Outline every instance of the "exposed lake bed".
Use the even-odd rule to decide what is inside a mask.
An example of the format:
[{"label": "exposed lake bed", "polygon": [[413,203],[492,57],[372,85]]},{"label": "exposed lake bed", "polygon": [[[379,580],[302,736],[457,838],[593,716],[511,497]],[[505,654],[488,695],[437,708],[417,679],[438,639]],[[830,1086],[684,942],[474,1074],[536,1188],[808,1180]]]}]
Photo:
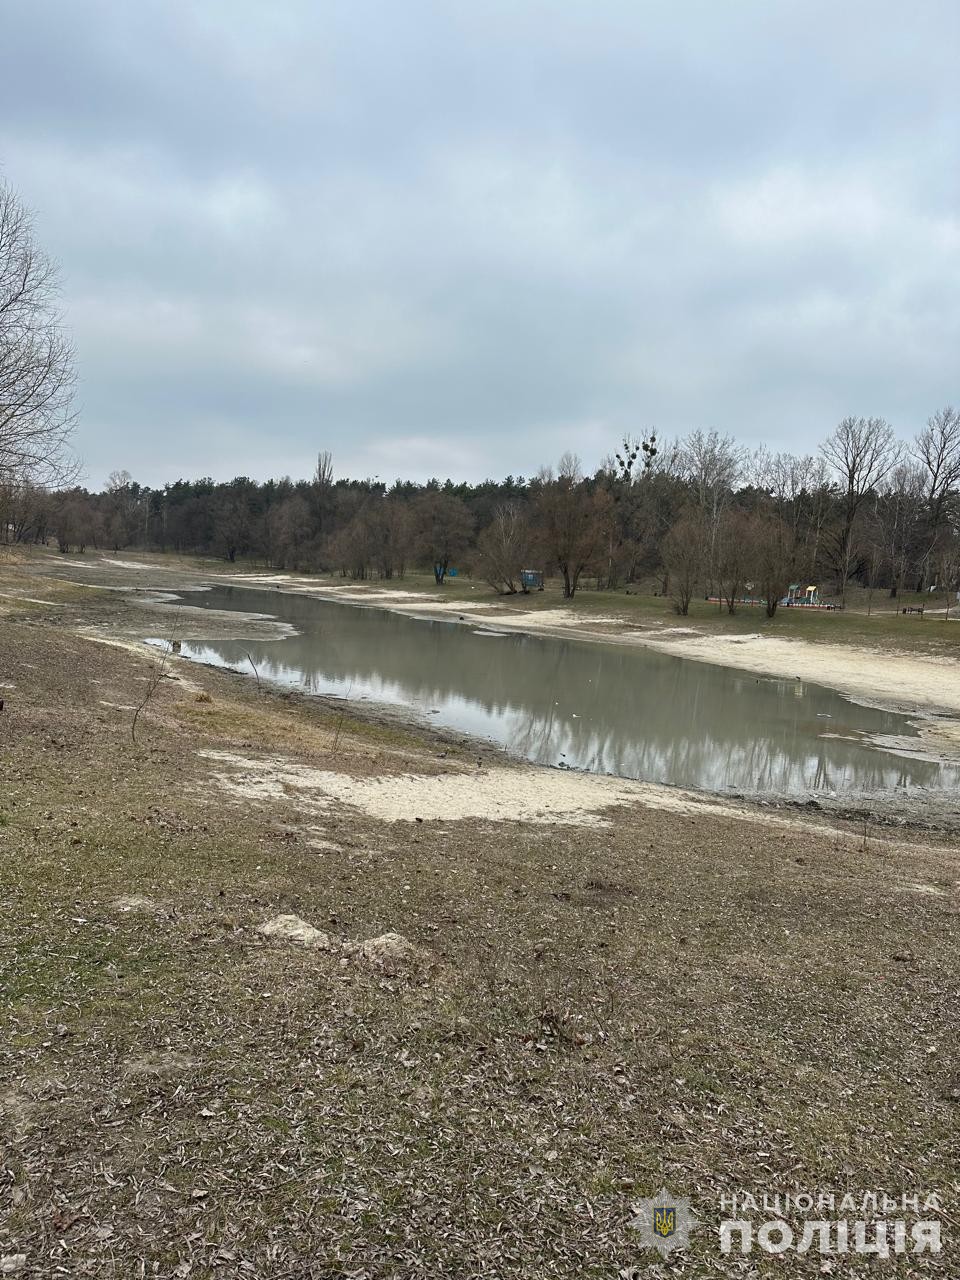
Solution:
[{"label": "exposed lake bed", "polygon": [[873,803],[892,798],[950,808],[960,777],[958,761],[934,750],[908,715],[854,702],[836,691],[805,680],[776,678],[636,647],[508,630],[480,619],[429,620],[375,607],[319,600],[294,592],[216,585],[181,596],[178,634],[183,658],[246,671],[285,686],[388,708],[412,719],[479,739],[533,763],[745,797]]},{"label": "exposed lake bed", "polygon": [[[914,647],[926,632],[904,625],[904,645],[878,647],[843,639],[844,627],[824,628],[826,638],[811,644],[797,625],[766,627],[744,616],[732,630],[724,619],[674,619],[665,607],[641,612],[586,596],[573,608],[550,596],[498,598],[478,583],[438,592],[418,581],[396,585],[195,565],[168,555],[136,561],[43,556],[43,578],[32,578],[31,592],[59,580],[73,601],[59,616],[91,638],[142,653],[177,634],[182,654],[166,667],[187,687],[196,659],[254,682],[251,654],[263,685],[306,696],[386,728],[418,727],[433,739],[439,768],[458,750],[474,750],[488,768],[497,761],[516,769],[538,754],[529,785],[547,768],[560,778],[643,777],[643,763],[664,765],[663,734],[653,748],[635,743],[635,724],[610,702],[609,687],[622,685],[629,706],[653,697],[655,718],[670,711],[666,728],[673,734],[683,722],[665,674],[639,681],[629,678],[639,655],[690,659],[679,664],[681,694],[697,711],[687,742],[669,753],[674,774],[646,772],[665,781],[632,784],[644,804],[665,804],[668,792],[679,791],[711,811],[721,804],[761,815],[802,810],[829,820],[851,817],[859,824],[957,830],[960,820],[954,777],[960,765],[960,671],[948,654]],[[447,694],[435,699],[428,679],[422,688],[364,687],[372,664],[316,672],[288,655],[288,647],[311,643],[303,624],[329,601],[352,619],[418,621],[448,656],[438,665]],[[560,669],[578,671],[602,652],[605,671],[622,661],[607,655],[632,655],[623,680],[611,679],[598,707],[578,692],[594,674],[562,680],[562,694],[546,700],[543,689],[554,676],[539,667],[524,681],[502,655],[534,654],[543,640],[562,641]],[[511,693],[506,706],[470,706],[477,698],[449,698],[450,690],[473,667],[496,690],[498,662]],[[743,720],[769,729],[775,751],[745,750]],[[716,763],[732,733],[737,777],[717,777]],[[717,711],[704,720],[692,691],[702,680]],[[790,716],[745,715],[758,698],[766,708],[790,706]],[[621,722],[605,752],[597,753],[611,715]],[[476,658],[462,664],[451,660],[468,636]],[[533,717],[523,703],[531,689],[541,704]],[[860,760],[859,777],[850,777],[845,752]],[[229,586],[235,592],[231,601],[217,594]],[[697,747],[709,727],[708,751]],[[707,673],[720,670],[718,686]],[[573,754],[559,739],[574,741]]]}]

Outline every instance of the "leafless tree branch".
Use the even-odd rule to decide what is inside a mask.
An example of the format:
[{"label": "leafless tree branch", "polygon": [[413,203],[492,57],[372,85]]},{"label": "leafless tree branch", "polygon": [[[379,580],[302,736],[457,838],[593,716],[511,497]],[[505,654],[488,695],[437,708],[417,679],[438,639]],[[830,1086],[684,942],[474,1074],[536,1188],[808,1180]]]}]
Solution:
[{"label": "leafless tree branch", "polygon": [[70,456],[69,445],[75,422],[73,399],[75,381],[72,346],[64,334],[57,302],[58,284],[56,266],[35,245],[32,217],[11,187],[0,182],[0,481],[38,484],[58,488],[76,479],[76,461]]}]

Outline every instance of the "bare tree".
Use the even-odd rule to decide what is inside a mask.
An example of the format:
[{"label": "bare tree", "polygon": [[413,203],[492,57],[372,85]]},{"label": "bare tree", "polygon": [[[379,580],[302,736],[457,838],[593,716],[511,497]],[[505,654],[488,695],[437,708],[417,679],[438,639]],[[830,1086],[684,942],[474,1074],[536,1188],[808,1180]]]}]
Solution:
[{"label": "bare tree", "polygon": [[421,555],[431,564],[438,587],[443,585],[452,561],[463,554],[468,548],[473,531],[473,519],[466,505],[455,495],[436,489],[426,489],[415,501],[415,519]]},{"label": "bare tree", "polygon": [[749,518],[748,553],[751,577],[755,580],[765,603],[767,617],[773,619],[779,603],[786,593],[796,568],[796,564],[793,534],[790,526],[774,512],[759,512]]},{"label": "bare tree", "polygon": [[708,520],[700,509],[687,509],[669,530],[662,544],[662,557],[667,570],[675,609],[678,614],[687,616],[692,598],[702,583],[709,556],[710,529]]},{"label": "bare tree", "polygon": [[313,482],[318,492],[327,493],[333,486],[333,464],[332,453],[328,450],[323,450],[318,453],[317,465],[314,473]]},{"label": "bare tree", "polygon": [[890,568],[890,597],[896,597],[902,592],[908,571],[917,566],[917,559],[921,552],[925,502],[925,482],[922,467],[903,463],[894,468],[882,486],[877,500],[872,523],[874,535],[882,546],[881,562]]},{"label": "bare tree", "polygon": [[263,544],[269,564],[276,568],[299,568],[307,545],[310,541],[313,528],[308,503],[302,495],[294,493],[273,505],[266,514],[263,524]]},{"label": "bare tree", "polygon": [[521,571],[527,558],[531,540],[527,510],[517,502],[497,505],[490,523],[478,539],[479,568],[483,578],[501,594],[515,594],[521,586]]},{"label": "bare tree", "polygon": [[329,450],[318,451],[317,462],[309,488],[310,513],[314,523],[317,542],[333,533],[335,502],[335,489],[333,473],[333,457]]},{"label": "bare tree", "polygon": [[721,437],[717,431],[705,432],[697,430],[681,441],[679,457],[684,475],[693,490],[696,502],[705,517],[707,536],[707,558],[705,569],[708,577],[714,578],[716,570],[716,545],[721,517],[746,466],[747,454],[730,436]]},{"label": "bare tree", "polygon": [[799,457],[786,452],[770,455],[762,446],[755,456],[755,487],[764,490],[772,500],[774,510],[781,519],[790,520],[796,534],[804,519],[811,495],[820,487],[826,484],[827,472],[825,461],[807,455]]},{"label": "bare tree", "polygon": [[545,476],[537,506],[537,515],[547,554],[559,568],[563,581],[564,598],[574,598],[583,571],[597,562],[607,545],[612,513],[612,498],[602,489],[593,490],[582,475],[579,461],[574,455],[567,453],[561,458],[556,479]]},{"label": "bare tree", "polygon": [[386,579],[392,579],[394,575],[403,576],[413,540],[413,527],[410,515],[404,504],[391,497],[381,497],[368,510],[368,518],[371,522],[375,563],[380,576]]},{"label": "bare tree", "polygon": [[88,495],[82,490],[70,490],[60,496],[54,515],[54,521],[57,537],[58,549],[63,554],[68,554],[73,547],[80,554],[84,554],[88,542],[96,542],[98,534],[98,515],[93,506]]},{"label": "bare tree", "polygon": [[722,437],[715,430],[707,433],[697,430],[680,442],[680,453],[683,469],[693,488],[698,506],[713,520],[743,473],[746,461],[744,450],[729,436]]},{"label": "bare tree", "polygon": [[354,580],[365,580],[372,574],[372,565],[376,555],[375,535],[371,519],[365,510],[360,509],[347,524],[327,539],[326,553],[344,576],[350,575]]},{"label": "bare tree", "polygon": [[135,709],[131,724],[131,735],[133,742],[137,744],[137,722],[165,677],[168,656],[179,651],[179,643],[176,639],[180,616],[180,610],[178,606],[172,621],[169,640],[164,642],[160,662],[152,667],[146,686],[143,697]]},{"label": "bare tree", "polygon": [[74,423],[72,404],[74,380],[72,347],[63,332],[57,303],[57,274],[54,264],[36,247],[31,215],[10,187],[0,182],[0,479],[30,480],[35,483],[64,484],[71,478],[71,465],[67,451]]},{"label": "bare tree", "polygon": [[921,466],[924,478],[924,493],[927,509],[928,535],[924,558],[924,578],[928,575],[931,561],[935,559],[942,543],[949,516],[949,505],[960,482],[960,412],[948,406],[932,416],[923,430],[919,433],[911,450],[913,456]]},{"label": "bare tree", "polygon": [[644,438],[623,437],[621,448],[603,464],[600,472],[612,501],[612,517],[609,524],[606,563],[606,586],[609,591],[617,588],[623,576],[629,582],[634,580],[642,553],[645,509],[648,505],[649,489],[660,467],[656,431],[652,431]]},{"label": "bare tree", "polygon": [[214,505],[215,523],[215,541],[218,552],[226,560],[233,563],[249,549],[254,529],[254,505],[257,495],[256,483],[243,475],[226,484],[219,486]]},{"label": "bare tree", "polygon": [[814,576],[819,561],[825,527],[832,507],[833,497],[829,480],[829,468],[824,458],[806,455],[791,459],[788,482],[792,515],[792,529],[798,565],[809,578]]},{"label": "bare tree", "polygon": [[943,593],[944,603],[944,614],[945,620],[950,621],[951,597],[957,595],[957,588],[960,581],[960,548],[955,537],[946,542],[942,542],[938,557],[937,568],[940,589]]},{"label": "bare tree", "polygon": [[841,511],[835,535],[834,558],[842,600],[845,599],[846,584],[852,568],[855,523],[866,497],[885,477],[897,461],[899,450],[892,429],[883,418],[847,418],[841,421],[833,433],[821,446],[821,454],[837,474],[841,491]]},{"label": "bare tree", "polygon": [[[617,476],[629,486],[640,473],[651,470],[658,453],[656,431],[652,430],[649,435],[638,439],[625,435],[622,440],[621,449],[614,454]],[[639,467],[635,466],[642,455],[642,461]]]},{"label": "bare tree", "polygon": [[749,539],[750,527],[749,518],[742,511],[726,511],[721,518],[716,545],[716,569],[722,600],[726,602],[728,613],[733,615],[749,570]]},{"label": "bare tree", "polygon": [[109,475],[106,488],[108,510],[106,531],[115,551],[127,545],[136,536],[137,514],[137,500],[134,493],[132,476],[125,470],[114,470]]},{"label": "bare tree", "polygon": [[51,496],[46,488],[23,480],[0,482],[0,542],[44,542],[53,506]]},{"label": "bare tree", "polygon": [[879,499],[874,507],[865,517],[861,533],[865,551],[865,565],[867,573],[867,615],[871,617],[874,591],[886,560],[886,551],[883,525],[880,516],[882,505]]}]

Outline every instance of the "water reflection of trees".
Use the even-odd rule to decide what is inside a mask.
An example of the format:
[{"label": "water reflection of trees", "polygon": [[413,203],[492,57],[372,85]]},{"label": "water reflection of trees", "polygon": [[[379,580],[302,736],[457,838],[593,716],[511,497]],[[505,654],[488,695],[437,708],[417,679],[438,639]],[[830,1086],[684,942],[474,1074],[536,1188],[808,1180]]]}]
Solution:
[{"label": "water reflection of trees", "polygon": [[289,595],[212,590],[204,598],[205,607],[254,609],[272,613],[295,626],[300,634],[277,641],[206,642],[203,656],[241,667],[250,652],[262,676],[321,693],[342,694],[439,711],[436,721],[494,739],[513,751],[537,761],[672,783],[753,791],[831,790],[956,785],[960,772],[876,749],[862,742],[820,736],[824,731],[893,734],[905,732],[905,718],[848,703],[829,690],[787,681],[759,680],[752,675],[642,650],[517,635],[484,636],[447,622],[419,622],[383,611],[325,604]]}]

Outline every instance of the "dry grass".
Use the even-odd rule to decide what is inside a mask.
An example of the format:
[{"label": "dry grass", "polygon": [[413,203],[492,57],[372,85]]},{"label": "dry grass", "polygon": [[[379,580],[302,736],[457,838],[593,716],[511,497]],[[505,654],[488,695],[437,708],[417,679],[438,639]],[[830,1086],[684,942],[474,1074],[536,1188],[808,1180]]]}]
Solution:
[{"label": "dry grass", "polygon": [[[715,1247],[716,1195],[740,1188],[940,1188],[952,1210],[960,1147],[960,1109],[949,1091],[957,1072],[960,905],[956,851],[787,832],[711,816],[624,810],[602,830],[483,822],[379,823],[347,810],[318,817],[299,810],[296,799],[232,804],[209,780],[208,745],[330,767],[331,734],[340,725],[335,768],[356,772],[439,769],[433,738],[351,719],[313,699],[258,692],[252,680],[191,666],[191,685],[163,681],[131,748],[128,711],[148,679],[148,661],[28,617],[0,621],[0,680],[14,684],[0,718],[0,992],[0,1104],[5,1134],[0,1191],[0,1254],[26,1253],[25,1276],[322,1278],[611,1277],[636,1263],[646,1275],[810,1275],[819,1258],[753,1259],[739,1271]],[[383,973],[343,954],[266,941],[256,926],[287,912],[348,943],[396,931],[437,958],[434,967]],[[656,1272],[627,1227],[634,1200],[665,1185],[690,1198],[706,1223],[689,1254]],[[948,1248],[921,1273],[955,1278],[960,1264],[948,1226]],[[873,1276],[877,1267],[852,1261],[835,1274]],[[884,1274],[910,1274],[891,1260]]]},{"label": "dry grass", "polygon": [[[190,701],[178,701],[170,709],[170,715],[200,738],[217,742],[229,741],[283,751],[310,758],[327,756],[339,751],[337,732],[343,729],[343,711],[309,704],[304,708],[305,699],[288,694],[265,694],[259,702],[216,699],[203,690]],[[385,763],[389,756],[396,755],[401,764],[408,761],[410,748],[424,740],[415,731],[370,720],[357,720],[353,714],[347,718],[350,756]]]}]

